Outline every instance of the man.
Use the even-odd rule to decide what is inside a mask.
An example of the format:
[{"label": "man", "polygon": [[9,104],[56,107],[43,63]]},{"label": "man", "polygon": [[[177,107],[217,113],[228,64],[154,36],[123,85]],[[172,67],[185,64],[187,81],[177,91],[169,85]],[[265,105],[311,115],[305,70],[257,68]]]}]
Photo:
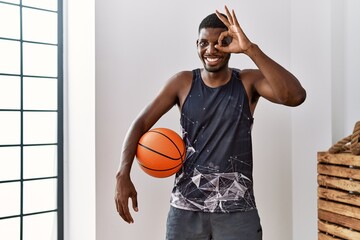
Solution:
[{"label": "man", "polygon": [[[131,125],[124,142],[120,167],[116,176],[117,180],[115,198],[117,210],[122,218],[129,223],[134,222],[128,207],[128,199],[131,198],[133,210],[138,211],[136,190],[130,178],[130,172],[139,138],[158,121],[160,117],[175,105],[179,107],[181,114],[181,124],[183,137],[187,147],[187,157],[181,170],[176,174],[174,186],[171,197],[171,205],[167,222],[167,239],[177,240],[182,239],[226,239],[255,240],[262,239],[262,231],[253,193],[252,174],[252,154],[251,131],[253,120],[253,114],[259,98],[263,97],[275,103],[290,106],[298,106],[306,99],[306,93],[296,77],[263,53],[260,48],[249,40],[240,27],[234,11],[230,12],[225,5],[226,15],[217,12],[208,16],[200,23],[197,44],[198,54],[205,68],[179,72],[171,78],[157,96],[140,114]],[[250,57],[259,69],[239,70],[227,67],[231,53],[242,53]]]}]

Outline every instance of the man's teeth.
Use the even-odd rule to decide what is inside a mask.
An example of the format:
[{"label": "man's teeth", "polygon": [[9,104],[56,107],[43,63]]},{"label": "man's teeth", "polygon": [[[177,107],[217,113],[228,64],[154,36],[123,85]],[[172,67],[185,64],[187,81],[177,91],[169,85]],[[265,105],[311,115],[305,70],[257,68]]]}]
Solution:
[{"label": "man's teeth", "polygon": [[210,62],[214,62],[219,60],[219,58],[206,58],[206,60]]}]

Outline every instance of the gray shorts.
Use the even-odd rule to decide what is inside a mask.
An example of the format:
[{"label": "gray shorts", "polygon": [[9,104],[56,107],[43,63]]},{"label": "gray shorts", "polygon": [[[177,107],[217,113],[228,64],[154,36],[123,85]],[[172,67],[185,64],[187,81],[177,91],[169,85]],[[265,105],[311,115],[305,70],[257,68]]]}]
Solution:
[{"label": "gray shorts", "polygon": [[170,209],[167,220],[166,240],[262,240],[262,230],[258,213],[256,209],[244,212],[222,213],[208,213],[184,210],[173,207],[170,207]]}]

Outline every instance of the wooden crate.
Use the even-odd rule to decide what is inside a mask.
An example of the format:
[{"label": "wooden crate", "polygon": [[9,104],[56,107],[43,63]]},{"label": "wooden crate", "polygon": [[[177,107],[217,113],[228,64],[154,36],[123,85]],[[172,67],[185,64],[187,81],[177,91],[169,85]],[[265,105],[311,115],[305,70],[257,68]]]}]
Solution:
[{"label": "wooden crate", "polygon": [[333,154],[326,152],[318,152],[318,163],[317,167],[318,173],[318,239],[321,240],[341,239],[356,240],[360,240],[360,156],[353,155],[349,152]]}]

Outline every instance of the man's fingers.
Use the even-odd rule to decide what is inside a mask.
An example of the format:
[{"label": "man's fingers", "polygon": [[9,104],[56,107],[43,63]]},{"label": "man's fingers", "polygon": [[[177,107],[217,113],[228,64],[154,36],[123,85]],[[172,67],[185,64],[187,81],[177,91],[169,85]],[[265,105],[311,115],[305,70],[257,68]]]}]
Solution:
[{"label": "man's fingers", "polygon": [[218,44],[215,45],[215,48],[221,51],[226,52],[230,52],[229,46],[230,46],[233,40],[233,38],[231,34],[227,31],[223,31],[225,32],[220,33],[218,40]]},{"label": "man's fingers", "polygon": [[137,196],[136,195],[131,197],[132,202],[132,206],[135,212],[136,211],[137,212],[138,211],[138,207]]},{"label": "man's fingers", "polygon": [[215,12],[218,18],[229,28],[230,24],[227,18],[225,18],[217,9]]},{"label": "man's fingers", "polygon": [[122,215],[121,215],[124,220],[129,223],[133,223],[134,222],[129,210],[127,201],[126,204],[122,204]]},{"label": "man's fingers", "polygon": [[227,18],[222,15],[218,10],[215,10],[215,12],[219,19],[229,28],[234,25],[238,27],[240,27],[234,10],[231,11],[231,13],[225,4],[225,10]]},{"label": "man's fingers", "polygon": [[117,211],[124,221],[125,221],[129,223],[133,223],[134,221],[129,211],[129,209],[127,205],[127,202],[126,204],[122,204],[119,200],[115,200],[116,207]]},{"label": "man's fingers", "polygon": [[218,42],[216,46],[221,47],[222,47],[222,42],[224,38],[224,34],[223,33],[225,32],[223,32],[219,35],[218,40]]},{"label": "man's fingers", "polygon": [[238,21],[234,10],[232,10],[232,14],[233,20],[236,26],[240,28],[240,25]]},{"label": "man's fingers", "polygon": [[137,210],[137,193],[135,188],[133,184],[129,178],[117,178],[115,193],[115,200],[116,208],[119,214],[122,218],[125,221],[129,223],[133,223],[134,221],[130,213],[129,208],[129,198],[133,199],[132,200],[134,210],[138,211]]},{"label": "man's fingers", "polygon": [[230,13],[230,12],[225,4],[225,9],[228,20],[230,24],[230,25],[234,25],[234,22],[231,14]]}]

